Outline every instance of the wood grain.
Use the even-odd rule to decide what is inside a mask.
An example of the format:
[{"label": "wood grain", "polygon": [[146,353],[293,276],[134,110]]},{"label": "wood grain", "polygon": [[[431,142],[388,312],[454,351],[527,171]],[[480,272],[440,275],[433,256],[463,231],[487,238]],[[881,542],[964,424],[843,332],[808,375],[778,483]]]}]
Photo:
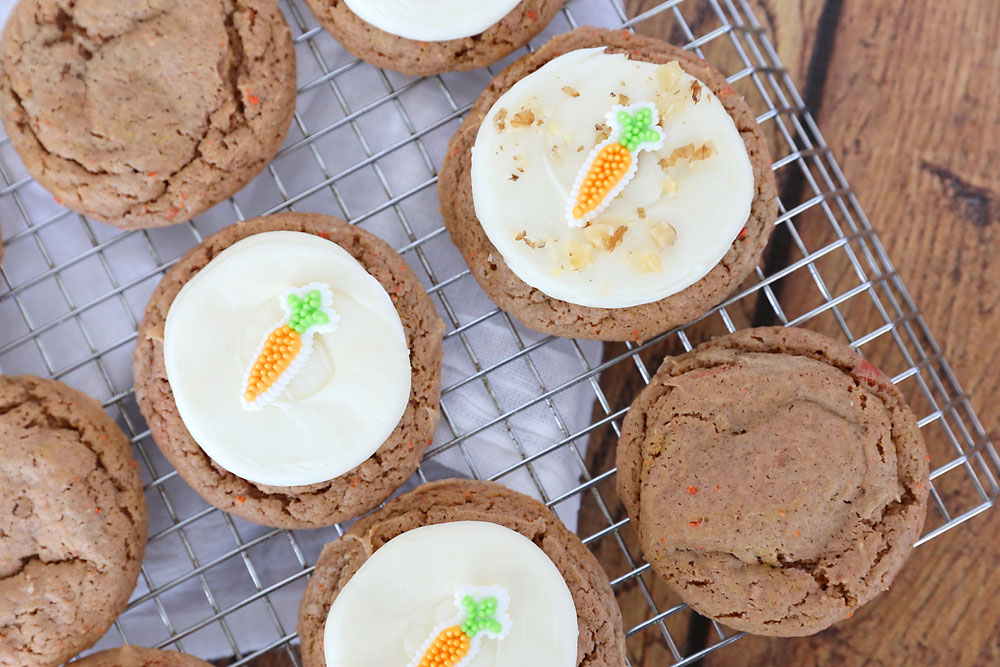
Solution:
[{"label": "wood grain", "polygon": [[[985,1],[944,4],[925,0],[862,0],[789,2],[754,0],[755,11],[800,90],[804,90],[822,131],[909,289],[995,442],[1000,411],[992,398],[1000,393],[1000,311],[996,307],[1000,281],[1000,261],[995,260],[1000,172],[1000,66],[1000,3]],[[736,646],[712,654],[704,662],[711,665],[810,665],[814,664],[917,665],[1000,665],[1000,571],[995,565],[1000,555],[1000,512],[991,511],[917,549],[892,590],[829,631],[802,640],[746,638]],[[817,288],[807,276],[794,276],[777,286],[790,313],[804,312],[817,303]],[[666,665],[673,659],[655,632],[645,631],[629,644],[633,665]],[[966,509],[979,502],[967,481],[950,472],[937,483],[948,508]],[[860,299],[849,301],[841,311],[856,331],[869,331],[883,320]],[[806,248],[817,248],[830,240],[828,229],[810,219],[817,211],[805,214],[798,226]],[[683,42],[672,16],[664,15],[639,26],[642,32]],[[604,375],[604,389],[630,396],[639,388],[636,372]],[[670,630],[692,652],[705,633],[689,618]],[[820,266],[832,294],[843,293],[857,277]],[[887,336],[863,348],[868,356],[891,366],[893,341]],[[641,617],[645,610],[641,590],[623,590],[620,595],[628,616]],[[608,469],[614,460],[596,437],[592,448],[596,469]],[[810,320],[808,327],[838,333],[832,316]],[[661,585],[647,578],[652,593],[662,605],[674,601]],[[585,507],[582,531],[601,524]],[[684,17],[710,27],[711,17],[702,13]],[[930,445],[938,464],[953,455]],[[630,2],[630,15],[656,3]],[[611,510],[621,509],[603,492]],[[718,64],[735,72],[731,61]],[[601,557],[615,559],[611,549]]]}]

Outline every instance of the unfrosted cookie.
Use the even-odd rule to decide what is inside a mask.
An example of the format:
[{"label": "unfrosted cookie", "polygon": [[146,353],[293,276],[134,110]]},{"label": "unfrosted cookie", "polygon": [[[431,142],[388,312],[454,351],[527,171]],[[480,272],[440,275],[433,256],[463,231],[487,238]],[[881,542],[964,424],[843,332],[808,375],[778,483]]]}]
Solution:
[{"label": "unfrosted cookie", "polygon": [[759,328],[722,336],[680,356],[666,358],[650,383],[633,402],[624,422],[618,450],[618,491],[640,536],[644,556],[686,602],[698,611],[737,629],[764,635],[791,636],[812,634],[847,616],[890,585],[923,528],[929,485],[926,449],[915,418],[891,380],[850,348],[806,329]]},{"label": "unfrosted cookie", "polygon": [[190,655],[174,651],[159,650],[133,646],[124,646],[119,648],[106,650],[86,657],[73,663],[76,667],[209,667],[209,663]]},{"label": "unfrosted cookie", "polygon": [[146,508],[137,464],[132,456],[128,440],[97,402],[59,382],[27,376],[0,376],[0,602],[0,667],[37,667],[58,665],[96,643],[124,608],[137,580],[146,541]]},{"label": "unfrosted cookie", "polygon": [[[284,213],[242,222],[209,237],[172,267],[152,296],[140,328],[133,369],[139,406],[161,451],[198,494],[217,507],[257,523],[288,528],[325,526],[362,514],[383,501],[414,472],[431,440],[439,415],[441,347],[444,326],[415,274],[392,248],[372,234],[334,218],[308,213]],[[282,313],[277,297],[284,303],[284,288],[313,287],[293,284],[270,285],[269,276],[302,273],[303,280],[316,281],[316,245],[329,247],[330,269],[321,261],[319,273],[354,270],[370,282],[363,293],[353,294],[343,285],[330,285],[339,294],[333,301],[338,328],[325,339],[317,339],[311,359],[284,391],[271,396],[276,405],[246,405],[241,376],[261,351],[254,349]],[[228,270],[235,251],[267,249],[268,234],[279,243],[309,241],[300,262],[295,249],[281,267],[270,263],[238,272],[232,280],[214,283],[201,280],[210,272]],[[376,410],[368,398],[398,380],[399,363],[382,358],[398,353],[408,356],[407,390],[394,414]],[[359,330],[358,313],[380,316],[387,308],[399,329],[398,345],[393,333]],[[366,414],[392,420],[383,436],[348,466],[346,455],[358,456],[358,439],[376,432]],[[295,484],[276,484],[270,474],[301,476],[320,473],[328,463],[345,471]],[[179,364],[184,397],[176,393],[170,379],[172,364]],[[338,384],[348,371],[362,380],[347,388]],[[205,330],[200,334],[181,321],[174,330],[171,323],[182,316]],[[208,334],[219,354],[197,343]],[[252,273],[263,282],[242,281]],[[387,402],[396,402],[397,394],[389,391]],[[341,415],[344,421],[330,420],[328,415]],[[366,349],[375,342],[380,350]],[[203,317],[196,311],[208,307]]]},{"label": "unfrosted cookie", "polygon": [[[427,75],[456,70],[471,70],[486,66],[501,59],[526,43],[546,26],[562,6],[561,0],[436,0],[426,3],[411,3],[404,0],[306,0],[322,26],[353,54],[377,66],[413,75]],[[371,19],[366,21],[359,13]]]},{"label": "unfrosted cookie", "polygon": [[280,147],[290,124],[295,103],[295,57],[289,29],[274,0],[93,0],[20,0],[7,22],[1,43],[0,111],[8,136],[33,177],[64,206],[127,230],[184,222],[236,192],[260,172]]},{"label": "unfrosted cookie", "polygon": [[[298,630],[302,643],[301,651],[305,667],[323,667],[327,665],[324,647],[324,633],[334,602],[352,586],[352,580],[366,564],[378,559],[379,550],[396,537],[428,527],[447,527],[452,522],[478,522],[470,525],[479,526],[485,522],[506,528],[530,540],[557,569],[570,593],[577,616],[577,650],[572,665],[626,665],[621,615],[606,575],[594,557],[576,536],[569,531],[548,508],[535,500],[495,483],[466,480],[445,480],[424,485],[391,501],[382,509],[358,521],[345,536],[327,545],[321,554],[300,606]],[[443,617],[450,614],[452,591],[428,593],[441,606],[406,603],[401,612],[416,614],[423,625],[430,623],[423,614],[434,613]],[[448,549],[443,547],[440,551],[441,566],[425,573],[415,564],[411,575],[416,586],[437,578],[456,567],[455,563],[448,564]],[[483,559],[486,565],[508,564],[508,576],[515,576],[529,566],[524,560],[512,565],[504,556]],[[521,636],[515,631],[506,639],[483,638],[483,650],[497,650],[492,641],[520,641]],[[458,564],[473,578],[480,575],[477,567]],[[514,625],[520,619],[513,611],[516,599],[509,599]],[[498,583],[493,579],[473,582],[481,586]],[[549,626],[554,632],[558,625],[552,618]],[[417,646],[423,636],[411,638]],[[549,641],[559,642],[554,634]],[[510,664],[535,664],[527,661]]]},{"label": "unfrosted cookie", "polygon": [[[658,40],[621,31],[580,28],[556,38],[512,64],[489,84],[452,139],[438,181],[443,221],[478,282],[496,304],[536,330],[561,336],[614,340],[641,340],[698,317],[734,291],[756,266],[773,227],[777,210],[775,184],[765,140],[746,102],[730,88],[722,74],[691,53]],[[575,215],[574,196],[589,185],[588,165],[601,163],[614,169],[617,176],[594,185],[594,201]],[[609,144],[618,144],[618,163],[592,159]],[[636,141],[624,135],[634,130]]]}]

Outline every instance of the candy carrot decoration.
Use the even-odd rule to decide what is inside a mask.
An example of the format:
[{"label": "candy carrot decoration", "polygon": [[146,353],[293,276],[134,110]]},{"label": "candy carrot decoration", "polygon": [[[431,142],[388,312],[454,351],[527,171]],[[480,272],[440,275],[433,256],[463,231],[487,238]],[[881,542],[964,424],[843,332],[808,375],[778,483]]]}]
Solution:
[{"label": "candy carrot decoration", "polygon": [[455,603],[460,611],[458,616],[440,625],[432,631],[407,667],[466,667],[478,652],[484,636],[500,640],[509,634],[512,623],[506,612],[509,602],[509,597],[505,589],[498,587],[466,587],[455,594]]},{"label": "candy carrot decoration", "polygon": [[591,151],[579,172],[569,197],[566,214],[569,225],[573,227],[584,227],[591,220],[596,217],[620,194],[635,175],[639,152],[643,150],[658,150],[663,144],[664,139],[655,105],[646,101],[626,106],[616,105],[606,115],[606,123],[611,129],[611,135]]},{"label": "candy carrot decoration", "polygon": [[241,400],[244,410],[257,410],[272,402],[280,395],[312,355],[314,334],[329,333],[337,328],[339,317],[333,307],[333,293],[327,285],[320,283],[313,283],[304,287],[287,289],[281,296],[281,304],[285,312],[284,316],[271,330],[260,343],[244,379]]}]

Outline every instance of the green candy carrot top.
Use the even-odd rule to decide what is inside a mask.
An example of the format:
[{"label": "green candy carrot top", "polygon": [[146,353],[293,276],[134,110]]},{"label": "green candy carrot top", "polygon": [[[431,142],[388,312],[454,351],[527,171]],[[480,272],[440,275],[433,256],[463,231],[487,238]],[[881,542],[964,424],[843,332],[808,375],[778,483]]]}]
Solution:
[{"label": "green candy carrot top", "polygon": [[507,613],[510,597],[505,589],[497,586],[483,587],[467,586],[455,594],[455,603],[459,610],[458,616],[435,627],[407,667],[466,667],[478,652],[484,637],[502,641],[509,633],[513,624]]},{"label": "green candy carrot top", "polygon": [[285,312],[283,318],[265,334],[245,375],[242,388],[241,402],[245,410],[257,410],[276,400],[308,360],[312,353],[314,335],[331,332],[337,328],[339,317],[333,306],[333,294],[328,285],[321,283],[312,283],[301,288],[290,288],[280,296],[281,305]]},{"label": "green candy carrot top", "polygon": [[611,128],[611,135],[595,147],[587,157],[578,174],[567,203],[566,217],[570,227],[585,227],[588,222],[600,214],[624,189],[636,173],[639,152],[643,150],[657,150],[662,147],[664,138],[659,122],[658,112],[654,104],[647,102],[640,102],[626,106],[616,105],[605,116],[607,125]]}]

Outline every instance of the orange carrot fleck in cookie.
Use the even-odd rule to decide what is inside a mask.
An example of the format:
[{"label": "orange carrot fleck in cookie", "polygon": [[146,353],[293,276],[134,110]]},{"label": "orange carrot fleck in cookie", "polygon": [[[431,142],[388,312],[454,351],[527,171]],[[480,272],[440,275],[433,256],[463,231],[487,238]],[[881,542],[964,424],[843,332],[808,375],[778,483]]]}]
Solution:
[{"label": "orange carrot fleck in cookie", "polygon": [[538,16],[538,12],[532,10],[527,12],[526,11],[526,15],[529,20],[533,21],[537,20]]},{"label": "orange carrot fleck in cookie", "polygon": [[699,518],[698,520],[692,521],[689,522],[689,527],[694,528],[699,527],[702,522]]},{"label": "orange carrot fleck in cookie", "polygon": [[246,498],[245,497],[241,495],[237,495],[236,497],[236,501],[241,504],[245,502]]},{"label": "orange carrot fleck in cookie", "polygon": [[248,103],[252,105],[256,105],[259,104],[260,100],[256,95],[248,95],[247,99]]},{"label": "orange carrot fleck in cookie", "polygon": [[697,488],[691,485],[686,486],[686,490],[689,495],[693,495],[697,494]]}]

